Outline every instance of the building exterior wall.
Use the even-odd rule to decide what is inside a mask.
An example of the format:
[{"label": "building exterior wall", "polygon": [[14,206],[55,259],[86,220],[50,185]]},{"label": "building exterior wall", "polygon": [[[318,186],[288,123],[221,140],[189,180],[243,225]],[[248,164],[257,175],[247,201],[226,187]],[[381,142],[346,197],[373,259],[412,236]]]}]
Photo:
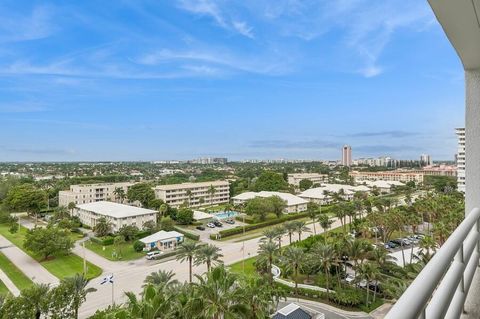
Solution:
[{"label": "building exterior wall", "polygon": [[[226,203],[228,203],[230,199],[230,190],[228,181],[215,181],[211,182],[193,183],[166,185],[158,186],[154,188],[156,198],[160,199],[170,206],[177,208],[183,204],[188,203],[190,207],[196,207],[208,205],[216,205]],[[215,189],[215,193],[211,194],[208,190],[213,186]]]},{"label": "building exterior wall", "polygon": [[378,180],[389,181],[397,181],[406,183],[412,181],[416,183],[423,183],[425,172],[397,172],[393,171],[383,172],[363,172],[353,171],[355,172],[350,172],[350,176],[354,179],[355,183],[360,183],[363,181],[374,181]]},{"label": "building exterior wall", "polygon": [[90,211],[78,208],[75,208],[73,212],[73,216],[78,216],[82,223],[93,228],[95,226],[98,219],[104,217],[112,226],[112,231],[117,232],[122,226],[126,225],[130,225],[138,227],[140,229],[142,229],[145,222],[152,221],[156,224],[156,213],[147,214],[130,217],[119,218],[115,218]]},{"label": "building exterior wall", "polygon": [[295,173],[293,174],[288,174],[288,182],[290,185],[294,185],[295,187],[299,187],[299,185],[300,181],[306,179],[311,181],[315,184],[319,184],[328,181],[328,176],[327,174],[307,173]]},{"label": "building exterior wall", "polygon": [[77,205],[89,203],[93,202],[104,201],[108,200],[113,201],[115,200],[115,196],[114,192],[116,188],[120,188],[124,190],[125,193],[127,193],[129,187],[135,183],[125,182],[123,183],[112,183],[90,184],[71,185],[70,190],[66,191],[59,191],[59,206],[68,206],[69,203],[72,202]]},{"label": "building exterior wall", "polygon": [[348,167],[352,165],[352,150],[351,146],[347,145],[344,145],[342,149],[342,159],[341,164]]}]

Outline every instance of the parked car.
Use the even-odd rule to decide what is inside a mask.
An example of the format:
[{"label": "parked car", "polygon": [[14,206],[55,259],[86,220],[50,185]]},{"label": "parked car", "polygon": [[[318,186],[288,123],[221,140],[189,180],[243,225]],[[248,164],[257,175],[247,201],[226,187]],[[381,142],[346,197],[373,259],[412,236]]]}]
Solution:
[{"label": "parked car", "polygon": [[221,227],[224,225],[222,223],[218,221],[214,221],[213,224],[217,227]]},{"label": "parked car", "polygon": [[214,223],[208,223],[206,226],[210,228],[215,228],[216,227]]},{"label": "parked car", "polygon": [[196,227],[197,230],[204,231],[205,229],[205,227],[200,225]]},{"label": "parked car", "polygon": [[235,224],[235,221],[232,219],[228,219],[230,220],[226,220],[225,223],[230,224]]},{"label": "parked car", "polygon": [[385,244],[388,245],[391,249],[396,248],[400,246],[401,245],[393,241],[390,241]]},{"label": "parked car", "polygon": [[162,253],[163,252],[158,251],[154,251],[152,252],[148,252],[146,255],[146,259],[149,260],[154,260],[160,257]]},{"label": "parked car", "polygon": [[345,282],[350,283],[351,283],[355,280],[355,276],[352,274],[348,274],[345,278]]}]

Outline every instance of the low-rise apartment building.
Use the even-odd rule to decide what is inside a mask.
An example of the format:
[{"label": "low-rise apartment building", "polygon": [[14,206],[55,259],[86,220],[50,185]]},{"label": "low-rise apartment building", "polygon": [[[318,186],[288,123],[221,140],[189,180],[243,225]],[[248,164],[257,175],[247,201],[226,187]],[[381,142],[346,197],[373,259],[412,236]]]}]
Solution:
[{"label": "low-rise apartment building", "polygon": [[364,185],[355,186],[343,184],[324,184],[319,187],[309,189],[304,191],[297,196],[311,202],[322,205],[330,203],[334,200],[334,194],[338,194],[342,199],[347,200],[352,200],[356,192],[370,193],[370,188]]},{"label": "low-rise apartment building", "polygon": [[298,188],[299,186],[300,181],[305,180],[303,179],[309,180],[315,184],[320,184],[328,181],[328,174],[310,173],[291,173],[293,174],[288,174],[288,178],[287,179],[289,184],[294,186]]},{"label": "low-rise apartment building", "polygon": [[425,172],[419,171],[414,172],[408,171],[389,171],[371,172],[367,172],[353,171],[348,174],[354,179],[355,182],[360,184],[364,181],[374,181],[378,180],[389,181],[397,181],[406,183],[412,181],[416,183],[423,183],[425,174]]},{"label": "low-rise apartment building", "polygon": [[73,216],[77,216],[84,225],[94,228],[99,218],[103,217],[111,224],[113,232],[117,232],[123,225],[133,225],[142,230],[144,223],[151,221],[156,223],[157,211],[106,201],[100,201],[77,205],[72,214]]},{"label": "low-rise apartment building", "polygon": [[134,183],[128,182],[123,182],[119,183],[109,183],[87,184],[71,185],[69,191],[59,191],[59,206],[68,206],[68,204],[72,202],[77,205],[84,204],[101,201],[114,201],[116,198],[115,190],[118,188],[124,190],[122,191],[126,194],[130,186],[134,185]]},{"label": "low-rise apartment building", "polygon": [[274,196],[278,196],[279,197],[286,202],[286,208],[284,209],[284,213],[297,213],[302,212],[307,210],[308,201],[305,200],[295,195],[288,193],[277,192],[263,191],[260,192],[246,192],[238,195],[234,197],[232,197],[234,206],[235,205],[245,204],[247,201],[257,197],[261,197],[266,198]]},{"label": "low-rise apartment building", "polygon": [[177,208],[185,203],[192,207],[197,207],[207,205],[216,205],[226,203],[228,203],[230,199],[230,187],[228,181],[214,181],[210,182],[189,183],[166,185],[162,185],[154,187],[155,194],[156,198],[162,200],[171,207]]}]

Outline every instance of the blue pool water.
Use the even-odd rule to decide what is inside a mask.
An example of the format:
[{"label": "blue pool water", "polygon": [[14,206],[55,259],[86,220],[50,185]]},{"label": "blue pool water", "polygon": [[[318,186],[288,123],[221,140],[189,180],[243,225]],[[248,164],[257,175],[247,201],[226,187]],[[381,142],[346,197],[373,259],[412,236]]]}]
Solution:
[{"label": "blue pool water", "polygon": [[233,218],[238,215],[238,212],[234,211],[222,211],[224,212],[219,212],[214,214],[216,218],[220,219],[224,219]]}]

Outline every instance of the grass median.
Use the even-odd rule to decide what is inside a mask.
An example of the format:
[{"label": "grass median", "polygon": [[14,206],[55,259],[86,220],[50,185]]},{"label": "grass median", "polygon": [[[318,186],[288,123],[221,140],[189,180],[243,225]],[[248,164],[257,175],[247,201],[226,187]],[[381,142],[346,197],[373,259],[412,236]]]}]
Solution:
[{"label": "grass median", "polygon": [[33,283],[31,279],[28,277],[8,259],[4,254],[0,252],[0,268],[10,279],[19,290],[23,290],[30,287]]},{"label": "grass median", "polygon": [[[42,261],[40,256],[38,256],[23,248],[23,245],[27,231],[25,227],[21,226],[18,231],[19,232],[13,234],[9,232],[9,226],[5,224],[0,224],[0,234],[10,241],[19,248],[36,260],[46,269],[55,276],[60,279],[67,277],[72,277],[79,273],[83,273],[83,259],[72,253],[68,255],[55,257],[54,259]],[[102,273],[102,269],[95,265],[87,261],[87,271],[86,278],[91,279],[97,277]]]},{"label": "grass median", "polygon": [[126,261],[133,260],[141,258],[145,256],[145,252],[136,252],[133,248],[133,243],[129,242],[122,244],[116,247],[115,245],[110,245],[104,246],[100,244],[93,242],[89,240],[85,244],[86,248],[107,259],[113,261]]}]

